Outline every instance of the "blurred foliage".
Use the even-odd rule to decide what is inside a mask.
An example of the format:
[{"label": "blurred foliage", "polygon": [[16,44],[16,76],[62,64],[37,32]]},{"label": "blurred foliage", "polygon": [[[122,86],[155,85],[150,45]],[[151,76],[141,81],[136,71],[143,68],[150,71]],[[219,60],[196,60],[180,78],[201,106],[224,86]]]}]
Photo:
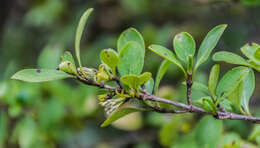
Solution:
[{"label": "blurred foliage", "polygon": [[[31,0],[15,1],[3,0],[1,14],[5,16],[0,23],[0,148],[59,148],[83,148],[112,148],[127,147],[140,148],[161,147],[184,148],[233,148],[255,148],[260,146],[260,127],[243,121],[217,121],[213,118],[187,114],[183,115],[172,115],[149,112],[131,114],[119,120],[110,127],[101,128],[100,125],[104,119],[103,108],[98,105],[96,96],[101,93],[96,88],[69,81],[59,81],[36,84],[18,82],[9,80],[10,76],[16,71],[22,68],[36,67],[43,68],[57,68],[59,61],[59,57],[63,51],[73,49],[74,35],[78,19],[84,10],[91,7],[95,8],[94,16],[90,18],[90,22],[87,28],[87,37],[83,36],[81,59],[85,65],[95,67],[100,64],[98,58],[100,51],[105,48],[115,48],[117,39],[122,31],[131,26],[136,27],[143,35],[147,46],[153,43],[171,47],[173,36],[182,31],[190,32],[199,44],[209,29],[218,24],[227,23],[229,27],[218,45],[218,49],[237,52],[242,45],[249,41],[254,41],[260,43],[260,15],[260,0],[167,0],[163,1],[151,0],[123,0],[119,1],[107,0],[84,1],[80,0]],[[175,66],[171,66],[162,82],[164,86],[159,88],[159,95],[169,99],[185,101],[185,88],[182,84],[183,76]],[[161,59],[147,50],[144,71],[150,71],[155,75]],[[208,60],[194,80],[206,84],[209,69],[213,60]],[[253,113],[259,111],[258,107],[260,97],[259,86],[256,85],[256,90],[251,103]],[[193,101],[203,96],[199,91],[194,90],[192,94]],[[256,79],[256,84],[259,84],[260,78],[258,73]],[[226,64],[225,70],[231,67]]]}]

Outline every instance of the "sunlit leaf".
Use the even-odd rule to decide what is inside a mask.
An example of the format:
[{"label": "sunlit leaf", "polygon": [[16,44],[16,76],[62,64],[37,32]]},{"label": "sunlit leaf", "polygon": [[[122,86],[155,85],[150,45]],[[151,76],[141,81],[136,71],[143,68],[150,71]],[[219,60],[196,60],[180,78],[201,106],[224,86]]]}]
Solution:
[{"label": "sunlit leaf", "polygon": [[128,42],[123,48],[120,52],[119,55],[120,62],[118,66],[118,69],[121,76],[127,75],[130,74],[134,74],[139,75],[142,71],[144,63],[145,50],[137,43],[135,42]]},{"label": "sunlit leaf", "polygon": [[195,53],[195,50],[196,46],[195,42],[193,38],[190,34],[186,32],[184,32],[177,34],[174,38],[173,43],[174,49],[178,58],[182,60],[183,62],[187,64],[188,62],[188,56],[191,55],[193,57]]},{"label": "sunlit leaf", "polygon": [[242,66],[238,66],[240,67],[236,67],[226,73],[221,79],[218,85],[216,91],[216,95],[218,96],[222,96],[220,95],[224,94],[224,96],[228,96],[233,92],[235,88],[237,88],[239,84],[245,77],[250,72],[249,68]]},{"label": "sunlit leaf", "polygon": [[222,51],[215,53],[213,56],[213,60],[216,61],[223,61],[227,63],[240,65],[244,65],[246,66],[250,65],[245,59],[238,55],[231,52],[223,51]]},{"label": "sunlit leaf", "polygon": [[221,120],[217,120],[210,116],[205,116],[200,120],[195,129],[195,136],[197,144],[202,148],[214,148],[218,142],[218,139],[219,141],[223,129],[223,125]]},{"label": "sunlit leaf", "polygon": [[172,63],[173,62],[171,62],[168,60],[164,60],[161,64],[157,72],[155,81],[154,90],[155,95],[159,94],[158,93],[158,90],[160,82],[167,70]]},{"label": "sunlit leaf", "polygon": [[211,70],[208,82],[208,86],[210,93],[214,96],[216,95],[215,91],[218,81],[220,70],[220,66],[217,64],[213,66]]},{"label": "sunlit leaf", "polygon": [[166,48],[160,45],[153,45],[155,44],[151,45],[150,44],[149,49],[152,51],[162,57],[168,60],[179,67],[182,71],[186,74],[186,73],[184,69],[179,60],[177,60],[177,59],[173,52]]},{"label": "sunlit leaf", "polygon": [[75,42],[75,51],[79,66],[82,67],[81,61],[80,58],[80,43],[81,39],[84,29],[85,26],[89,16],[93,10],[93,8],[89,8],[91,9],[87,9],[81,17],[76,31]]},{"label": "sunlit leaf", "polygon": [[105,127],[109,125],[115,121],[121,118],[122,117],[134,112],[146,111],[144,109],[136,108],[122,108],[120,109],[119,109],[113,112],[101,125],[101,127]]},{"label": "sunlit leaf", "polygon": [[137,89],[138,87],[139,86],[143,84],[148,81],[151,77],[152,76],[150,72],[147,72],[143,73],[144,74],[138,76],[136,75],[131,74],[129,75],[122,76],[120,79],[122,82],[132,88]]},{"label": "sunlit leaf", "polygon": [[222,24],[215,27],[208,33],[201,44],[199,49],[197,58],[197,62],[195,66],[195,72],[200,65],[206,61],[217,44],[217,43],[219,40],[224,31],[227,26],[226,24]]},{"label": "sunlit leaf", "polygon": [[130,29],[125,30],[120,36],[117,42],[117,48],[118,52],[120,52],[128,42],[133,42],[131,41],[135,42],[140,45],[140,46],[144,51],[145,49],[145,45],[144,40],[142,36],[137,30],[133,28],[128,28]]},{"label": "sunlit leaf", "polygon": [[119,63],[119,58],[117,52],[112,49],[106,49],[102,50],[100,54],[100,58],[102,61],[103,62],[111,68],[114,74],[115,74],[115,70]]},{"label": "sunlit leaf", "polygon": [[56,80],[68,78],[70,78],[74,77],[62,71],[47,69],[24,69],[14,74],[11,78],[12,79],[14,79],[29,82],[42,82]]}]

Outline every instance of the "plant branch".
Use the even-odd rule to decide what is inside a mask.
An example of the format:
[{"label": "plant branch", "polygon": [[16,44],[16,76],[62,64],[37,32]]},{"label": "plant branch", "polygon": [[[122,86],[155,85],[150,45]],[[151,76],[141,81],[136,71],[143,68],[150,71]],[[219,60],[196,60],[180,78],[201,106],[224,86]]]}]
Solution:
[{"label": "plant branch", "polygon": [[[260,124],[260,117],[258,117],[243,115],[238,114],[224,111],[220,111],[216,113],[218,114],[216,115],[212,113],[208,112],[201,108],[193,105],[188,105],[183,103],[170,100],[158,97],[148,93],[149,92],[143,91],[142,91],[138,93],[138,99],[145,101],[147,100],[156,102],[160,102],[172,105],[180,108],[184,110],[167,110],[167,109],[154,106],[147,106],[150,107],[154,111],[162,113],[188,113],[186,112],[197,113],[202,114],[211,115],[216,118],[222,120],[228,120],[226,119],[233,120],[243,120],[250,121],[255,123]],[[102,83],[98,83],[92,80],[86,80],[79,76],[77,76],[77,79],[85,84],[94,86],[98,87],[102,89],[106,89],[112,91],[116,91],[121,92],[123,89],[107,85]]]},{"label": "plant branch", "polygon": [[[187,102],[189,106],[190,104],[190,106],[192,105],[191,100],[191,88],[193,83],[192,78],[192,73],[189,73],[188,71],[187,76],[187,82],[186,80],[187,88]],[[191,107],[191,111],[192,109],[192,107]]]}]

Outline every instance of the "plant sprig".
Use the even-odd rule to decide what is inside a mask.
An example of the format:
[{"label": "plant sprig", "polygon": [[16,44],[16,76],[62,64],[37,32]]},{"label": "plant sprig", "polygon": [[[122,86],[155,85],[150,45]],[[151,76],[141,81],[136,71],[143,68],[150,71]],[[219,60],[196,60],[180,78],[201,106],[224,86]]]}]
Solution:
[{"label": "plant sprig", "polygon": [[[213,60],[218,61],[224,61],[232,64],[243,65],[230,70],[221,78],[219,78],[220,69],[220,65],[214,65],[211,70],[208,82],[208,87],[193,80],[195,74],[200,65],[207,61],[220,38],[227,26],[225,24],[216,26],[207,34],[199,48],[198,53],[196,58],[196,44],[193,38],[189,33],[185,32],[178,33],[173,40],[174,52],[160,45],[153,44],[148,47],[151,51],[157,54],[164,59],[160,66],[154,83],[151,72],[143,72],[144,59],[145,55],[145,44],[142,36],[135,28],[129,28],[121,34],[117,42],[117,51],[110,48],[101,51],[100,55],[101,63],[97,69],[82,66],[80,59],[80,42],[87,20],[93,9],[91,8],[85,12],[81,18],[76,32],[75,43],[75,52],[79,67],[77,68],[72,55],[68,51],[62,55],[60,64],[56,70],[48,69],[26,69],[18,72],[12,76],[12,79],[20,80],[30,82],[42,82],[68,78],[73,78],[85,84],[95,86],[108,91],[98,97],[101,105],[104,106],[106,112],[109,116],[102,126],[106,126],[120,118],[130,113],[138,111],[153,111],[163,113],[183,113],[190,112],[211,115],[220,120],[248,120],[256,123],[260,123],[260,118],[251,116],[248,105],[255,86],[254,69],[260,72],[260,45],[253,43],[247,44],[240,49],[249,60],[246,60],[241,57],[230,52],[218,52],[213,56]],[[187,88],[187,104],[166,99],[156,96],[160,82],[167,70],[171,65],[175,65],[180,68],[184,75],[185,81]],[[190,98],[193,86],[205,93],[205,96],[194,102]],[[177,107],[177,109],[166,109],[158,103],[165,103]],[[118,86],[110,86],[108,82],[115,81]]]}]

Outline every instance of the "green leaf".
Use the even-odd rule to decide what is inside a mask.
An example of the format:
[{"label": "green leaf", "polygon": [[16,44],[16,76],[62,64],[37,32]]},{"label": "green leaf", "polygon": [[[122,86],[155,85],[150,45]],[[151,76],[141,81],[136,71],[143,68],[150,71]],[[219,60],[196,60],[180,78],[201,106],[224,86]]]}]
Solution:
[{"label": "green leaf", "polygon": [[90,9],[87,9],[81,17],[76,31],[75,42],[75,51],[78,62],[80,67],[82,67],[81,61],[80,58],[80,43],[81,39],[84,29],[85,26],[89,16],[93,10],[93,8],[88,8]]},{"label": "green leaf", "polygon": [[[249,107],[248,107],[250,99],[254,91],[255,85],[255,78],[254,73],[252,69],[251,68],[248,74],[247,74],[239,84],[235,90],[230,94],[228,98],[232,103],[233,104],[241,110],[247,114],[250,114]],[[241,108],[242,107],[244,108]]]},{"label": "green leaf", "polygon": [[185,32],[182,32],[178,34],[174,37],[173,43],[174,49],[178,58],[181,59],[186,65],[188,62],[188,56],[191,55],[193,57],[195,53],[196,44],[193,38],[189,33]]},{"label": "green leaf", "polygon": [[149,80],[151,78],[152,74],[150,72],[147,72],[143,73],[144,74],[138,76],[136,75],[131,74],[129,75],[122,76],[120,79],[123,83],[129,86],[130,88],[137,89],[138,87],[139,86],[143,84]]},{"label": "green leaf", "polygon": [[101,127],[105,127],[109,125],[120,118],[134,112],[146,111],[144,109],[136,108],[122,108],[120,109],[119,109],[113,112],[101,125]]},{"label": "green leaf", "polygon": [[256,43],[249,43],[245,45],[241,48],[242,53],[246,56],[252,61],[257,64],[260,65],[260,57],[259,59],[260,55],[259,56],[260,52],[260,45]]},{"label": "green leaf", "polygon": [[215,27],[208,33],[202,42],[199,49],[197,58],[197,62],[195,68],[195,72],[199,66],[207,60],[210,55],[212,51],[215,47],[220,38],[224,31],[227,26],[226,24],[222,24]]},{"label": "green leaf", "polygon": [[144,40],[142,36],[137,30],[133,28],[128,28],[130,29],[125,30],[120,36],[117,42],[117,49],[119,53],[120,53],[120,52],[124,47],[127,43],[133,41],[140,45],[140,46],[144,51],[145,49],[145,45]]},{"label": "green leaf", "polygon": [[72,78],[74,77],[62,71],[46,69],[24,69],[14,74],[11,78],[12,79],[24,81],[29,82],[42,82],[56,80],[68,78]]},{"label": "green leaf", "polygon": [[130,74],[134,74],[139,75],[142,71],[144,63],[145,50],[137,43],[135,42],[128,42],[120,52],[119,55],[120,62],[118,66],[118,69],[121,76],[127,75]]},{"label": "green leaf", "polygon": [[[198,82],[194,81],[196,82],[193,82],[192,87],[192,89],[196,90],[201,91],[206,94],[210,94],[210,93],[207,86],[205,84]],[[185,81],[183,84],[186,85]]]},{"label": "green leaf", "polygon": [[216,114],[217,111],[216,106],[210,96],[206,96],[208,97],[203,97],[201,98],[197,101],[195,103],[202,107],[205,111],[215,114]]},{"label": "green leaf", "polygon": [[102,50],[100,54],[100,58],[102,61],[104,63],[109,66],[112,70],[115,75],[116,72],[116,67],[118,66],[119,62],[119,57],[117,53],[117,52],[112,49],[105,49],[103,50]]},{"label": "green leaf", "polygon": [[65,51],[63,55],[61,56],[61,60],[62,62],[69,61],[72,65],[73,63],[74,67],[76,67],[74,59],[72,55],[69,51]]},{"label": "green leaf", "polygon": [[150,45],[148,48],[155,53],[164,58],[168,60],[179,67],[184,73],[186,76],[186,72],[181,64],[179,60],[177,60],[177,59],[173,52],[166,48],[160,45],[158,45],[152,44],[154,45]]},{"label": "green leaf", "polygon": [[195,136],[197,144],[202,148],[215,148],[218,141],[220,139],[223,128],[223,125],[221,120],[216,120],[210,116],[204,116],[199,122],[196,127],[195,130]]},{"label": "green leaf", "polygon": [[223,92],[224,96],[228,96],[233,92],[235,88],[237,88],[239,84],[245,77],[250,71],[248,67],[240,66],[238,67],[236,67],[229,71],[223,76],[218,85],[217,88],[216,92],[217,96],[221,96]]},{"label": "green leaf", "polygon": [[172,63],[173,62],[171,62],[168,60],[164,60],[161,64],[157,72],[155,81],[154,92],[156,96],[158,94],[158,90],[160,82],[167,70]]},{"label": "green leaf", "polygon": [[70,74],[77,74],[77,71],[75,63],[73,57],[70,52],[66,51],[61,57],[61,64],[59,64],[59,70],[66,72]]},{"label": "green leaf", "polygon": [[153,92],[154,85],[154,81],[153,78],[150,78],[144,85],[144,87],[147,91],[148,93],[152,94]]},{"label": "green leaf", "polygon": [[210,92],[213,97],[215,97],[216,93],[215,91],[218,81],[220,70],[220,66],[219,64],[215,64],[212,68],[210,74],[208,83],[208,87]]},{"label": "green leaf", "polygon": [[227,63],[241,65],[248,66],[250,65],[245,59],[238,55],[231,52],[223,51],[219,52],[218,52],[213,55],[213,60],[216,61],[223,61]]}]

